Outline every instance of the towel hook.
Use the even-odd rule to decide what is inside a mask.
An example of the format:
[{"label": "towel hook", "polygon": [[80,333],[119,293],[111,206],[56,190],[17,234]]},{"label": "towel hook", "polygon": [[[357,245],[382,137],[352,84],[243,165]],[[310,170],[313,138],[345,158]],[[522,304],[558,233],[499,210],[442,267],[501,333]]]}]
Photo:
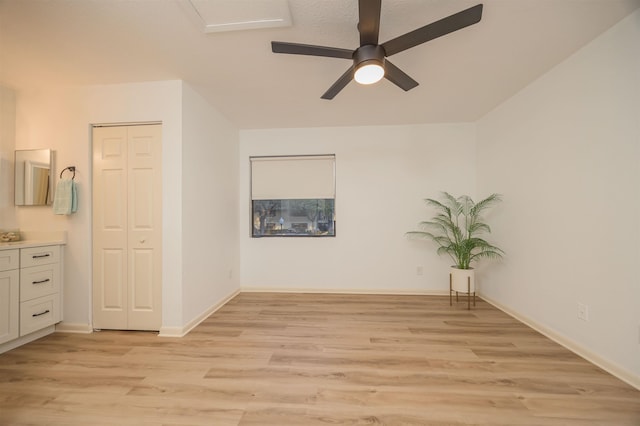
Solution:
[{"label": "towel hook", "polygon": [[75,173],[76,167],[74,166],[70,166],[63,169],[60,174],[60,179],[62,179],[63,173],[67,170],[68,170],[73,173],[72,180],[75,179]]}]

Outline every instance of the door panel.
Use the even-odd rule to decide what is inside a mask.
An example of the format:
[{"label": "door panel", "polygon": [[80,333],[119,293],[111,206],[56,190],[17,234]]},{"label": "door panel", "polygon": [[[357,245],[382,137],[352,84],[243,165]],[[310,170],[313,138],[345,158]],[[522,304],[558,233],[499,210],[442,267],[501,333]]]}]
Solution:
[{"label": "door panel", "polygon": [[94,327],[109,329],[160,330],[161,322],[161,207],[161,125],[143,125],[94,128],[93,138],[94,156],[94,230],[94,278]]},{"label": "door panel", "polygon": [[101,149],[100,156],[103,161],[114,160],[119,160],[126,159],[126,154],[127,152],[125,138],[126,140],[126,133],[123,128],[115,127],[110,128],[101,128],[106,130],[100,132],[104,134],[102,139],[99,142]]},{"label": "door panel", "polygon": [[101,309],[109,311],[117,311],[126,312],[127,306],[126,291],[127,287],[126,276],[124,272],[126,265],[125,261],[126,257],[123,249],[105,249],[101,251],[102,256],[102,260],[101,264],[104,269],[99,274],[103,277],[101,290],[102,300]]},{"label": "door panel", "polygon": [[101,183],[102,191],[97,196],[101,197],[102,231],[117,231],[126,232],[126,210],[123,203],[126,202],[126,171],[122,169],[109,169],[105,168],[102,170]]},{"label": "door panel", "polygon": [[128,172],[129,176],[128,197],[128,241],[130,270],[129,275],[130,302],[129,321],[129,328],[143,330],[158,330],[161,324],[161,271],[162,265],[161,236],[161,125],[130,127],[128,135]]},{"label": "door panel", "polygon": [[122,329],[127,327],[127,286],[126,281],[127,273],[126,252],[127,230],[126,198],[127,190],[127,128],[117,127],[94,128],[93,135],[93,301],[93,326],[98,329],[105,328]]},{"label": "door panel", "polygon": [[154,309],[153,290],[152,280],[153,274],[153,250],[141,249],[134,249],[132,255],[131,273],[133,281],[132,290],[132,310],[139,311],[148,311]]},{"label": "door panel", "polygon": [[131,172],[131,183],[130,188],[132,192],[131,202],[133,203],[131,211],[130,221],[132,230],[139,231],[146,231],[154,229],[153,222],[154,217],[153,200],[153,194],[152,190],[153,186],[154,173],[153,169],[133,169]]}]

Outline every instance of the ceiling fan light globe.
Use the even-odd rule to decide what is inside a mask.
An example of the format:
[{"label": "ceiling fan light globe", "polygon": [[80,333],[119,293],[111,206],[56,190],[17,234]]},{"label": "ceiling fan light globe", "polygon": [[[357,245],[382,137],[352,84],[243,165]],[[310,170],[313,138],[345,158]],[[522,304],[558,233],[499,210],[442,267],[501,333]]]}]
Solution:
[{"label": "ceiling fan light globe", "polygon": [[384,76],[385,72],[383,66],[376,62],[374,63],[365,63],[359,66],[356,70],[354,74],[354,80],[360,84],[367,85],[376,83],[381,80]]}]

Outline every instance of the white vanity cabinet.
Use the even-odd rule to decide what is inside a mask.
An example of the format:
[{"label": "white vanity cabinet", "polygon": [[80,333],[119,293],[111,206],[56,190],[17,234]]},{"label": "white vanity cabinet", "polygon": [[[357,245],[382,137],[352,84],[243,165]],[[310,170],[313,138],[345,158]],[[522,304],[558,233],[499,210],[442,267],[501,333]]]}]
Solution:
[{"label": "white vanity cabinet", "polygon": [[24,336],[40,329],[60,322],[61,314],[60,307],[61,303],[60,292],[61,283],[60,264],[60,245],[26,248],[20,250],[20,336]]},{"label": "white vanity cabinet", "polygon": [[20,258],[18,249],[0,251],[0,344],[16,339],[19,335],[19,262]]},{"label": "white vanity cabinet", "polygon": [[61,321],[62,315],[62,244],[35,244],[26,242],[0,247],[0,352],[20,345],[53,331],[53,325]]}]

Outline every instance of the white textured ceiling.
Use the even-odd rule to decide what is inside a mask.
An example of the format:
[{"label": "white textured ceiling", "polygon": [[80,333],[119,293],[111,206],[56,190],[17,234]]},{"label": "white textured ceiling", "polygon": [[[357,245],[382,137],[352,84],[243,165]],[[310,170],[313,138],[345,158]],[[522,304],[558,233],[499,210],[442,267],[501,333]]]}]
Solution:
[{"label": "white textured ceiling", "polygon": [[[185,9],[186,0],[0,0],[0,84],[17,89],[56,85],[88,85],[178,79],[184,80],[206,97],[217,109],[240,128],[305,127],[475,121],[640,6],[640,0],[485,0],[482,22],[393,56],[392,62],[421,84],[406,93],[386,80],[374,86],[360,86],[352,81],[334,100],[328,101],[319,98],[350,65],[349,60],[271,53],[271,40],[323,45],[353,49],[358,46],[357,19],[357,0],[288,0],[293,26],[205,34]],[[382,42],[479,3],[470,0],[383,0],[380,38]],[[248,11],[257,9],[262,0],[235,0],[234,9],[240,4]],[[228,1],[209,0],[223,7]]]}]

